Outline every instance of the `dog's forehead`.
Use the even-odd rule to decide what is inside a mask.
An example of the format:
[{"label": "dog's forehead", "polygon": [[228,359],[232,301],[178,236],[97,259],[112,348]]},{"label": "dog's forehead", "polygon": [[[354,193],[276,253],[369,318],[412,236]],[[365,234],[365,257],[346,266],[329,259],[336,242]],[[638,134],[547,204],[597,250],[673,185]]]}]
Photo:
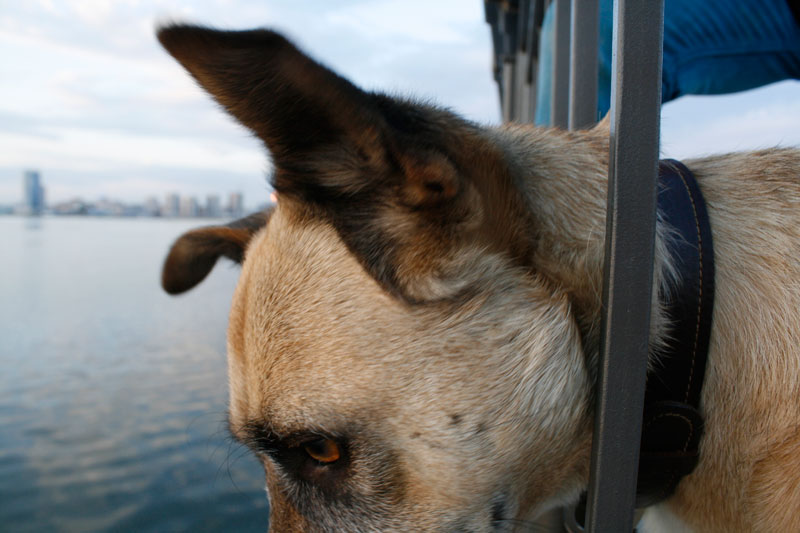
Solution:
[{"label": "dog's forehead", "polygon": [[[383,324],[391,323],[393,327],[401,327],[396,321],[410,318],[406,306],[388,294],[364,269],[347,248],[335,230],[323,220],[294,217],[279,207],[268,226],[248,250],[243,272],[243,276],[248,318],[251,322],[253,340],[266,341],[280,345],[286,340],[296,343],[326,341],[328,335],[336,335],[339,342],[357,342],[366,334]],[[345,332],[362,333],[361,337],[346,337]]]},{"label": "dog's forehead", "polygon": [[[508,406],[517,383],[507,377],[524,369],[533,382],[551,380],[553,354],[574,344],[574,332],[562,318],[567,304],[535,287],[515,290],[483,289],[481,294],[461,303],[409,304],[387,292],[369,275],[331,226],[323,221],[294,216],[293,212],[279,205],[266,228],[249,245],[232,307],[229,330],[230,416],[234,425],[259,420],[276,428],[329,430],[380,423],[381,431],[394,431],[407,424],[426,419],[436,424],[486,410],[482,406]],[[530,333],[528,322],[519,318],[526,315],[536,324],[548,325]],[[475,419],[473,430],[489,422]],[[444,394],[449,398],[447,409],[439,401]],[[532,352],[543,355],[532,359],[523,354]]]},{"label": "dog's forehead", "polygon": [[[368,275],[331,227],[321,221],[307,220],[300,222],[285,209],[278,207],[264,231],[255,238],[248,249],[239,285],[234,298],[229,330],[229,360],[233,400],[246,405],[248,411],[288,413],[277,405],[290,405],[294,411],[328,411],[331,405],[322,405],[335,399],[338,413],[363,404],[363,397],[372,394],[370,383],[382,383],[379,374],[386,371],[380,362],[391,351],[392,339],[402,338],[407,327],[412,327],[403,304],[390,296]],[[346,378],[358,375],[358,380]]]}]

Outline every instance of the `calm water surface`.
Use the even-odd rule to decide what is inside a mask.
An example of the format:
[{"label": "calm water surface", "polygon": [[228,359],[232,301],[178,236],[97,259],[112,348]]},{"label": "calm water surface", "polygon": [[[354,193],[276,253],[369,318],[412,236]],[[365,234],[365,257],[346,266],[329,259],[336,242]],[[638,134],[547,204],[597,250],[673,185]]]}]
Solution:
[{"label": "calm water surface", "polygon": [[170,243],[184,230],[204,223],[195,220],[0,217],[0,527],[0,531],[266,531],[268,511],[260,465],[226,435],[225,423],[227,391],[225,360],[225,331],[230,300],[239,270],[222,261],[203,284],[182,297],[169,297],[159,289],[159,268]]}]

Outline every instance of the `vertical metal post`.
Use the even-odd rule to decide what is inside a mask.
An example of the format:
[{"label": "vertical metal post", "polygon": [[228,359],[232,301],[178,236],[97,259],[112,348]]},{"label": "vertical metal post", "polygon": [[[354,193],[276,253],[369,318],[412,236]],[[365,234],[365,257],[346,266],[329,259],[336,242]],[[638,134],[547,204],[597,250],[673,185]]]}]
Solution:
[{"label": "vertical metal post", "polygon": [[504,60],[501,67],[502,85],[502,100],[503,104],[502,108],[503,116],[503,122],[509,122],[513,121],[515,116],[514,101],[514,63],[510,61]]},{"label": "vertical metal post", "polygon": [[663,31],[663,0],[615,0],[614,39],[608,203],[603,299],[605,312],[601,332],[601,348],[587,513],[587,532],[631,531],[632,527],[648,349],[656,207],[656,185],[660,115],[661,66]]},{"label": "vertical metal post", "polygon": [[569,129],[573,130],[591,127],[597,120],[598,57],[599,9],[598,0],[571,0],[571,29],[569,88]]},{"label": "vertical metal post", "polygon": [[533,0],[529,13],[527,37],[530,51],[529,56],[529,62],[527,66],[527,74],[531,87],[529,107],[530,111],[528,123],[534,123],[536,113],[537,91],[537,77],[539,58],[539,41],[546,5],[549,0]]},{"label": "vertical metal post", "polygon": [[531,100],[532,88],[528,68],[531,57],[531,50],[528,37],[528,20],[532,11],[533,0],[519,0],[517,16],[515,78],[516,86],[515,121],[522,123],[532,122],[531,106]]},{"label": "vertical metal post", "polygon": [[570,24],[570,0],[555,0],[554,37],[553,74],[551,97],[551,125],[563,128],[568,126],[569,96]]},{"label": "vertical metal post", "polygon": [[501,56],[502,62],[502,68],[501,72],[502,80],[503,122],[515,121],[518,115],[518,103],[515,97],[517,92],[516,81],[519,75],[515,68],[516,64],[517,40],[517,3],[502,3],[498,9],[498,24],[501,34],[502,52]]}]

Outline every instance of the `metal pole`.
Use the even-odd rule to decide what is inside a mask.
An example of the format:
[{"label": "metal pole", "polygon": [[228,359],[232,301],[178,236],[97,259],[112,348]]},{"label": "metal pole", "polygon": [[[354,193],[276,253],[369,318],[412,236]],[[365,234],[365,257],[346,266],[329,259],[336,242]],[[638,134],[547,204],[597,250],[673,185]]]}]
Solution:
[{"label": "metal pole", "polygon": [[597,120],[598,48],[599,17],[598,0],[571,0],[571,29],[569,88],[569,129],[573,130],[591,127]]},{"label": "metal pole", "polygon": [[502,52],[501,56],[503,61],[501,73],[503,84],[503,122],[515,121],[518,115],[518,104],[515,97],[517,92],[515,79],[519,76],[515,69],[517,46],[517,4],[504,3],[499,6],[498,18],[499,28],[501,34]]},{"label": "metal pole", "polygon": [[539,43],[540,33],[546,5],[546,0],[533,0],[533,4],[530,11],[528,34],[527,35],[530,53],[527,73],[531,85],[529,109],[529,114],[530,118],[528,122],[533,123],[536,115],[537,89],[537,78],[539,58]]},{"label": "metal pole", "polygon": [[501,77],[502,75],[502,100],[503,122],[509,122],[513,121],[515,117],[514,100],[514,63],[505,59],[502,64]]},{"label": "metal pole", "polygon": [[587,532],[620,532],[632,530],[648,348],[656,209],[656,185],[660,115],[661,66],[663,31],[663,0],[615,0],[614,39],[608,203],[603,299],[605,312],[601,332],[601,346],[587,513]]},{"label": "metal pole", "polygon": [[551,125],[566,129],[568,123],[569,97],[570,25],[570,0],[555,0],[554,41],[553,70],[551,109]]},{"label": "metal pole", "polygon": [[532,89],[528,69],[531,58],[531,49],[528,38],[529,28],[528,20],[532,11],[533,0],[519,0],[518,5],[517,20],[515,78],[516,86],[515,121],[522,123],[532,123],[531,100]]}]

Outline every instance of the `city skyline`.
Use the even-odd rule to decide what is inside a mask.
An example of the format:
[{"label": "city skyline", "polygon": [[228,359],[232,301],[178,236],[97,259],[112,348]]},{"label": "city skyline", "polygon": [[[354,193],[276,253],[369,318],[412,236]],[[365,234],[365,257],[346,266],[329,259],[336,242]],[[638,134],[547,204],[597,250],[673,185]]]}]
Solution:
[{"label": "city skyline", "polygon": [[149,195],[143,202],[129,202],[101,195],[95,199],[73,198],[56,202],[47,203],[45,199],[45,189],[41,174],[38,170],[29,169],[22,172],[22,188],[20,201],[9,204],[0,204],[0,214],[40,215],[44,214],[65,215],[114,216],[139,216],[181,218],[194,218],[198,217],[213,218],[238,218],[250,211],[262,209],[276,201],[274,194],[270,195],[269,202],[261,202],[254,207],[246,206],[243,193],[236,191],[229,192],[226,196],[228,201],[223,205],[220,194],[211,193],[205,194],[205,202],[199,201],[197,195],[172,191],[163,196],[162,201],[155,195]]}]

